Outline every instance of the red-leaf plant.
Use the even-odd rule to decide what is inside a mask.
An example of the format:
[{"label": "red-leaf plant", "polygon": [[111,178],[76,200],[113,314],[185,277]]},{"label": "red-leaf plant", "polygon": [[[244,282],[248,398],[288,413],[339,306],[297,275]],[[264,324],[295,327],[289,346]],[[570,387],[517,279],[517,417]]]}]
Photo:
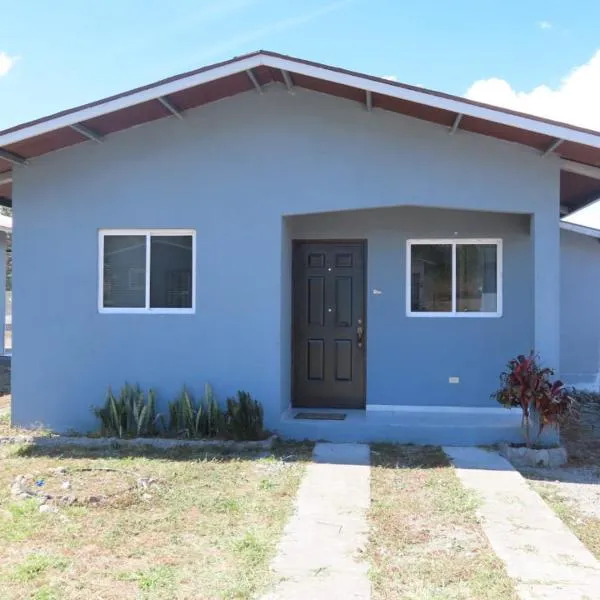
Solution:
[{"label": "red-leaf plant", "polygon": [[[561,380],[552,381],[554,374],[553,369],[540,366],[536,355],[532,351],[528,356],[520,355],[516,358],[509,361],[506,369],[500,376],[501,387],[491,397],[507,408],[520,407],[523,413],[522,422],[527,446],[530,447],[536,443],[542,432],[547,426],[558,427],[573,409],[575,401],[569,394]],[[536,438],[532,440],[530,432],[532,412],[536,414],[539,425]]]}]

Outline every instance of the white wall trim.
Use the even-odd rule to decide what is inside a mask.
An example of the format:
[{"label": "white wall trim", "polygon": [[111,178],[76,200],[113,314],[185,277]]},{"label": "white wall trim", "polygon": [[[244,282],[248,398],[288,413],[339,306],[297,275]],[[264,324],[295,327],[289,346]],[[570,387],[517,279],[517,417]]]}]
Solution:
[{"label": "white wall trim", "polygon": [[255,68],[261,65],[345,85],[373,93],[380,94],[417,103],[538,133],[563,140],[600,148],[600,133],[580,131],[565,124],[546,123],[524,115],[510,114],[491,106],[473,104],[456,97],[441,96],[426,90],[413,89],[379,79],[372,79],[361,74],[344,73],[324,66],[310,64],[290,58],[258,53],[194,74],[107,101],[13,131],[0,135],[0,147],[5,146],[33,137],[144,102],[154,100],[185,89]]},{"label": "white wall trim", "polygon": [[394,412],[417,413],[454,414],[490,415],[505,414],[514,411],[520,414],[521,408],[509,409],[498,407],[481,407],[459,406],[447,406],[431,405],[427,406],[413,405],[393,405],[367,404],[365,409],[369,412]]},{"label": "white wall trim", "polygon": [[[98,237],[98,312],[104,314],[195,314],[196,308],[196,286],[197,282],[196,257],[196,229],[160,229],[137,228],[135,229],[99,229]],[[192,236],[192,308],[150,308],[150,238],[162,236]],[[139,236],[146,236],[145,291],[145,307],[103,307],[104,239],[106,235]]]},{"label": "white wall trim", "polygon": [[[406,250],[405,261],[406,265],[405,276],[405,286],[406,316],[421,318],[501,318],[503,313],[503,250],[502,239],[498,238],[434,238],[432,239],[407,239],[406,244]],[[493,312],[465,312],[457,311],[456,302],[456,246],[464,244],[473,245],[483,244],[488,245],[495,244],[497,248],[496,286],[497,292],[497,310]],[[452,312],[412,312],[412,249],[413,245],[452,245]]]}]

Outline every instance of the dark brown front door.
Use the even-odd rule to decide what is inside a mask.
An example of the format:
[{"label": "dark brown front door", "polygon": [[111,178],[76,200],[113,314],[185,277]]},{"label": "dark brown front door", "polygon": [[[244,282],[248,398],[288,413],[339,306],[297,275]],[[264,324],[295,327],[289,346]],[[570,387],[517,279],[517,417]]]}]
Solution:
[{"label": "dark brown front door", "polygon": [[360,242],[295,242],[293,260],[293,406],[297,407],[361,409],[365,406],[364,376],[366,336],[364,302],[364,244]]}]

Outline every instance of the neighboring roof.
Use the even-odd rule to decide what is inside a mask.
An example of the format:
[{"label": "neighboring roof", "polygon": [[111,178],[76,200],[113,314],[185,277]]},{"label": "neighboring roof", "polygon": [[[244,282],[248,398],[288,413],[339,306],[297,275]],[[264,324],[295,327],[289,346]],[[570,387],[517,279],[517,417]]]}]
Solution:
[{"label": "neighboring roof", "polygon": [[561,201],[566,213],[576,210],[600,196],[600,133],[422,88],[266,51],[259,51],[172,77],[104,99],[0,131],[0,197],[9,203],[11,195],[10,171],[13,164],[26,164],[27,160],[55,150],[90,140],[101,142],[106,135],[143,123],[174,115],[181,118],[183,111],[243,92],[274,83],[300,87],[364,103],[368,110],[375,108],[392,111],[446,126],[450,133],[462,130],[532,147],[543,156],[555,154],[565,159],[561,180]]},{"label": "neighboring roof", "polygon": [[3,215],[0,215],[0,231],[10,233],[12,230],[12,217],[7,216]]},{"label": "neighboring roof", "polygon": [[600,230],[564,221],[560,221],[560,228],[566,230],[570,231],[584,235],[596,238],[600,238]]}]

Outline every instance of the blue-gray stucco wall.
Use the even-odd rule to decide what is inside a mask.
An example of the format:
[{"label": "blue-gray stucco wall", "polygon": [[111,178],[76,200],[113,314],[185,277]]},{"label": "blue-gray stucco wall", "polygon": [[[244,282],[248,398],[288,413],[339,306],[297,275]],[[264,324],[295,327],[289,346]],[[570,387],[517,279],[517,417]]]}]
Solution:
[{"label": "blue-gray stucco wall", "polygon": [[[14,298],[13,413],[16,423],[42,422],[57,429],[86,429],[94,425],[89,406],[101,402],[108,385],[118,386],[127,380],[155,387],[165,403],[185,383],[194,387],[210,380],[220,398],[245,388],[264,401],[268,426],[274,426],[289,401],[289,240],[311,222],[297,215],[389,207],[390,212],[339,213],[312,220],[315,228],[330,226],[346,238],[363,228],[369,240],[369,288],[381,287],[385,293],[368,301],[368,402],[484,404],[507,354],[528,348],[532,341],[544,347],[554,363],[558,361],[557,327],[543,327],[558,321],[558,260],[558,161],[518,146],[479,136],[459,133],[450,136],[445,128],[382,111],[366,112],[362,105],[298,89],[293,96],[274,86],[261,95],[248,93],[188,112],[184,120],[166,119],[109,136],[104,144],[88,143],[41,157],[14,174]],[[197,232],[196,313],[192,315],[98,314],[98,228],[194,228]],[[405,319],[404,314],[404,238],[421,235],[451,237],[455,234],[501,236],[505,241],[505,310],[502,319]],[[455,214],[405,208],[395,213],[396,205],[461,209]],[[460,375],[462,383],[450,390],[447,377]]]},{"label": "blue-gray stucco wall", "polygon": [[600,392],[600,241],[596,238],[570,231],[562,230],[561,235],[561,321],[560,329],[561,337],[561,377],[567,384]]}]

